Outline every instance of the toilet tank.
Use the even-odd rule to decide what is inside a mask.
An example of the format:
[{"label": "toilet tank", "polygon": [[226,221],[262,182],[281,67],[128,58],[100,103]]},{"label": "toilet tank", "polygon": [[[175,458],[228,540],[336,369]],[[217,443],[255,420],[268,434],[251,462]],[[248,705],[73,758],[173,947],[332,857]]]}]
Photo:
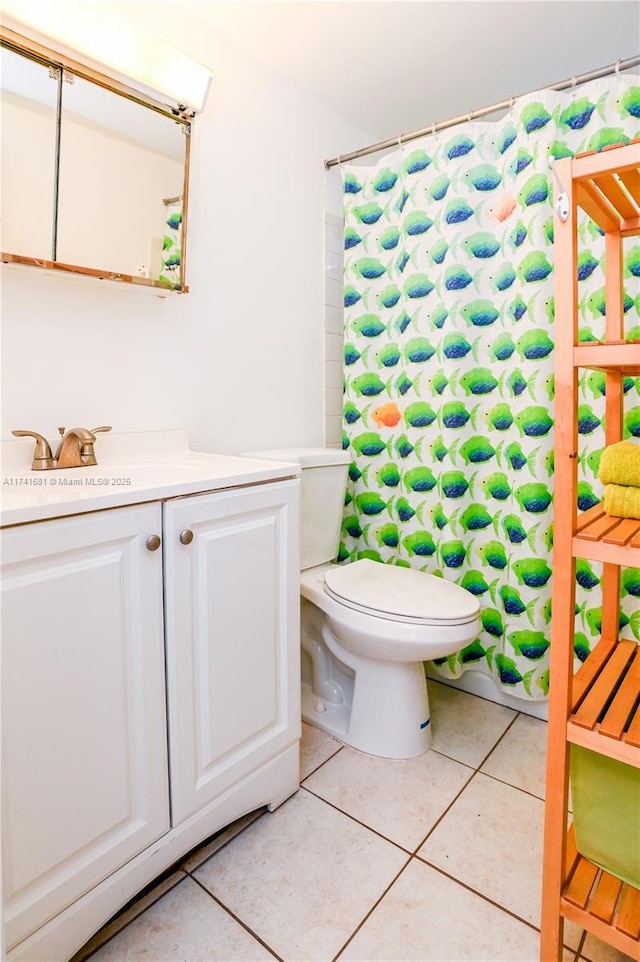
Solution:
[{"label": "toilet tank", "polygon": [[301,570],[335,560],[338,552],[349,461],[348,453],[339,449],[315,447],[301,448],[286,448],[246,452],[249,457],[292,462],[301,465]]}]

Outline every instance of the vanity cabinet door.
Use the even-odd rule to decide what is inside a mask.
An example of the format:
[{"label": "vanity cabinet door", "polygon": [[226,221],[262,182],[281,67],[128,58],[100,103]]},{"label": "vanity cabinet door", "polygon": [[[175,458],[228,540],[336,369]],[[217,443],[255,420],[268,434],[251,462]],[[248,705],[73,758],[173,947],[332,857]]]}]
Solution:
[{"label": "vanity cabinet door", "polygon": [[169,830],[162,610],[162,551],[148,551],[145,539],[161,532],[161,506],[146,504],[10,528],[2,531],[2,663],[3,865],[5,938],[7,950]]},{"label": "vanity cabinet door", "polygon": [[175,826],[209,803],[300,737],[298,481],[293,480],[165,502],[164,533],[166,594],[165,605],[172,821]]}]

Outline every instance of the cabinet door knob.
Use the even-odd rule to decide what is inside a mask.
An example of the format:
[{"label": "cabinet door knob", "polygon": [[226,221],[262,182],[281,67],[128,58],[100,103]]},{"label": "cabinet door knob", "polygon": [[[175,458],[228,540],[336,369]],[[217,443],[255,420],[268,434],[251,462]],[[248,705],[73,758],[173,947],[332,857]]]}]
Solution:
[{"label": "cabinet door knob", "polygon": [[182,531],[179,537],[180,542],[184,545],[187,545],[191,543],[193,539],[193,531],[187,528]]},{"label": "cabinet door knob", "polygon": [[155,534],[149,536],[146,541],[146,546],[149,551],[156,551],[160,547],[161,543],[161,539],[159,535]]}]

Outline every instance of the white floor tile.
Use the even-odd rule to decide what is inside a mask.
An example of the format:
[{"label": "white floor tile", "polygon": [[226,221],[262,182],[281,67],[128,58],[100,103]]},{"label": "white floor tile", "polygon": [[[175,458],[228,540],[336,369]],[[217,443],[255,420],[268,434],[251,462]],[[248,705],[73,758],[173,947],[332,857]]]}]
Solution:
[{"label": "white floor tile", "polygon": [[176,886],[91,957],[91,962],[167,962],[172,959],[181,962],[273,962],[273,956],[191,879],[187,878]]},{"label": "white floor tile", "polygon": [[545,795],[545,781],[547,722],[525,715],[519,715],[483,765],[481,771],[543,799]]},{"label": "white floor tile", "polygon": [[405,760],[389,760],[363,754],[346,747],[305,780],[305,787],[392,841],[413,852],[473,774],[473,769],[429,750],[417,758]]},{"label": "white floor tile", "polygon": [[428,687],[433,733],[433,749],[474,768],[481,764],[516,715],[513,710],[443,684],[429,680]]},{"label": "white floor tile", "polygon": [[301,781],[343,747],[342,743],[328,734],[313,726],[303,722],[302,727],[302,736],[300,744],[300,775]]},{"label": "white floor tile", "polygon": [[542,846],[544,803],[540,800],[482,774],[477,774],[419,851],[418,855],[536,926],[540,924]]},{"label": "white floor tile", "polygon": [[261,819],[195,872],[196,877],[279,955],[288,962],[326,962],[334,956],[406,862],[405,853],[302,789],[272,814]]},{"label": "white floor tile", "polygon": [[457,962],[537,962],[539,950],[539,933],[431,868],[414,860],[404,871],[339,958],[340,962]]}]

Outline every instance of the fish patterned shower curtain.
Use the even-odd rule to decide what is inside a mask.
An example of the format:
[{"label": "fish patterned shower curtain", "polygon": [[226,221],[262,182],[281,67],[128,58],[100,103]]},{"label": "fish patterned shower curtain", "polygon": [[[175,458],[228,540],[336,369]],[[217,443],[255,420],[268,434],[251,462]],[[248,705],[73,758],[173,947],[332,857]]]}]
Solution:
[{"label": "fish patterned shower curtain", "polygon": [[[416,568],[450,579],[478,596],[483,631],[466,649],[436,663],[440,675],[453,679],[472,667],[490,675],[498,685],[524,699],[547,697],[553,524],[554,311],[552,175],[548,160],[624,142],[640,136],[640,77],[627,75],[594,82],[562,93],[545,90],[518,99],[504,119],[491,123],[468,123],[398,148],[371,167],[352,165],[343,167],[345,244],[344,446],[352,454],[339,560],[368,559]],[[598,501],[602,489],[595,475],[603,445],[604,375],[586,371],[581,374],[579,509],[586,509]],[[596,225],[585,216],[580,225],[580,339],[596,339],[604,334],[603,239]],[[601,609],[599,565],[578,560],[576,659],[584,659],[599,636]],[[627,336],[640,337],[640,243],[636,239],[625,246],[625,313]],[[640,571],[628,568],[622,575],[626,627],[640,640]],[[640,437],[640,379],[626,379],[626,436]]]}]

